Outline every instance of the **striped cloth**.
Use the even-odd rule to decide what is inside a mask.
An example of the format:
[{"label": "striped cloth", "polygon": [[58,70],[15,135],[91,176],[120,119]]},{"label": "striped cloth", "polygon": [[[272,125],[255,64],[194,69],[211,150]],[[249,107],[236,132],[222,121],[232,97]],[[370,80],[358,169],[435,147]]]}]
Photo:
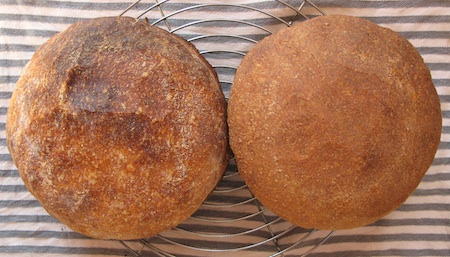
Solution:
[{"label": "striped cloth", "polygon": [[[47,214],[24,186],[7,150],[5,135],[6,112],[11,94],[24,66],[39,46],[56,33],[63,30],[75,22],[94,17],[122,15],[145,18],[192,41],[217,70],[226,97],[231,86],[235,70],[243,56],[258,40],[293,22],[300,22],[306,18],[322,14],[310,3],[299,0],[267,1],[246,0],[208,1],[181,0],[177,1],[142,1],[123,13],[134,1],[126,0],[101,0],[97,1],[77,0],[37,1],[3,0],[0,4],[0,256],[169,256],[266,256],[273,255],[305,237],[302,243],[287,252],[285,256],[301,256],[330,235],[330,231],[312,231],[294,227],[278,218],[255,200],[236,171],[236,167],[232,162],[225,176],[214,193],[196,214],[176,229],[164,232],[161,236],[141,241],[124,242],[91,239],[74,232]],[[431,71],[433,80],[440,97],[443,114],[443,128],[440,146],[433,164],[412,196],[398,209],[374,224],[350,230],[335,231],[329,238],[311,252],[309,256],[450,256],[450,0],[410,0],[406,1],[362,0],[357,1],[337,0],[310,0],[326,14],[344,14],[362,17],[401,33],[418,49]],[[157,20],[162,16],[198,4],[206,6],[173,15],[168,20]],[[187,245],[209,249],[241,249],[233,251],[199,251],[176,244]],[[157,2],[165,2],[158,7],[145,11]],[[276,240],[263,240],[279,234],[283,235]],[[263,242],[259,246],[246,249],[246,246]],[[204,23],[194,23],[200,19],[209,19]],[[302,6],[300,15],[294,10]],[[255,230],[248,234],[241,233],[249,230]],[[205,38],[201,35],[216,35]],[[182,27],[193,22],[192,26]]]}]

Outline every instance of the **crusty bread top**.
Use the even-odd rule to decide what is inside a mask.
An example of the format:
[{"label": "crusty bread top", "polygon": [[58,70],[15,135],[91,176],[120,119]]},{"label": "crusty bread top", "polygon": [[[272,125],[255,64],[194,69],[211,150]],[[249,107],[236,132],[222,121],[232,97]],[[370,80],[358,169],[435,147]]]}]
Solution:
[{"label": "crusty bread top", "polygon": [[166,31],[129,17],[103,17],[77,23],[53,37],[35,53],[17,84],[8,110],[7,125],[8,146],[14,161],[27,187],[48,212],[73,229],[89,236],[99,238],[132,239],[148,237],[177,225],[193,213],[216,185],[224,171],[228,158],[227,150],[226,103],[214,70],[192,45],[183,39]]},{"label": "crusty bread top", "polygon": [[308,228],[341,229],[360,226],[374,222],[402,204],[413,191],[431,164],[439,144],[441,125],[440,103],[429,72],[420,55],[408,41],[397,33],[360,18],[345,16],[324,16],[294,25],[266,38],[260,42],[246,55],[237,72],[228,104],[230,142],[240,172],[257,198],[267,207],[282,217],[300,226]]}]

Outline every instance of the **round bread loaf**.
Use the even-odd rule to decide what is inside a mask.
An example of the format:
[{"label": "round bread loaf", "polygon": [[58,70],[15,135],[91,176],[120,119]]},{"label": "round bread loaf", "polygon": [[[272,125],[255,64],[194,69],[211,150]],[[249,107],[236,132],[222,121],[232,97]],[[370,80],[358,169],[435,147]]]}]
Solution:
[{"label": "round bread loaf", "polygon": [[402,204],[416,188],[432,162],[440,141],[441,119],[440,103],[428,69],[420,55],[408,41],[397,33],[360,18],[344,16],[325,16],[315,18],[283,30],[262,40],[244,58],[237,72],[228,103],[228,114],[230,145],[234,153],[240,173],[258,199],[268,208],[283,218],[301,227],[325,229],[346,229],[373,223]]},{"label": "round bread loaf", "polygon": [[13,159],[26,186],[48,212],[72,229],[91,237],[107,239],[133,239],[149,237],[177,225],[196,211],[221,178],[228,162],[228,149],[225,99],[214,70],[190,43],[166,31],[129,17],[103,17],[76,23],[53,37],[38,49],[26,67],[15,88],[7,114],[7,143]]}]

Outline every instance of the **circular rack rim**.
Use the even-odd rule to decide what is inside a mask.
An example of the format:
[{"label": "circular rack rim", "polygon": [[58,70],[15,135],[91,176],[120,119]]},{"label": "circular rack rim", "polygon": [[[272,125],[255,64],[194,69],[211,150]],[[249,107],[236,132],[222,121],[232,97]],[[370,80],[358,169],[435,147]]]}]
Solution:
[{"label": "circular rack rim", "polygon": [[[181,234],[188,237],[193,236],[203,238],[214,238],[223,239],[249,235],[264,230],[268,236],[259,241],[227,248],[218,248],[199,246],[188,243],[177,241],[177,237],[167,236],[162,233],[152,238],[137,240],[141,247],[137,249],[131,246],[132,242],[118,241],[135,256],[141,256],[141,252],[146,248],[158,256],[168,257],[177,256],[163,249],[161,245],[167,244],[191,250],[198,251],[202,253],[233,252],[252,249],[271,242],[276,250],[269,257],[281,256],[305,243],[306,240],[318,232],[316,229],[304,230],[300,234],[300,238],[284,247],[279,245],[278,241],[298,227],[289,223],[285,228],[276,233],[271,227],[281,223],[288,223],[275,215],[266,213],[271,211],[265,208],[250,191],[239,175],[233,158],[226,172],[216,188],[200,208],[218,210],[239,208],[250,205],[257,209],[253,212],[237,217],[211,217],[194,214],[188,220],[195,224],[228,224],[250,220],[256,217],[263,218],[261,223],[245,230],[231,233],[227,232],[203,232],[194,231],[178,226],[169,231]],[[280,17],[268,11],[244,4],[211,3],[189,5],[166,14],[162,7],[171,0],[155,0],[151,6],[140,11],[134,18],[141,19],[151,11],[156,11],[161,17],[144,18],[153,26],[159,26],[172,33],[179,34],[182,29],[203,25],[208,23],[232,22],[244,26],[256,28],[266,35],[275,33],[268,28],[253,21],[226,18],[200,19],[189,21],[174,28],[168,22],[185,13],[207,8],[238,8],[245,11],[257,13],[287,27],[291,26],[293,21],[297,19],[305,20],[311,18],[302,12],[306,6],[313,9],[317,15],[326,15],[323,11],[309,0],[300,0],[298,7],[281,0],[272,0],[281,6],[291,11],[293,14],[287,18]],[[215,34],[204,34],[192,36],[184,39],[192,43],[205,39],[222,38],[241,40],[249,44],[255,44],[260,40],[244,35],[219,33]],[[227,85],[231,86],[238,64],[233,65],[225,64],[215,64],[211,66],[218,72],[220,85]],[[207,54],[230,54],[235,55],[242,59],[245,55],[246,51],[224,48],[226,49],[197,49],[208,60]],[[326,241],[335,231],[327,231],[325,235],[320,238],[302,252],[300,256],[306,256]],[[234,202],[223,201],[223,197],[216,199],[212,196],[225,196],[242,193],[249,196],[242,198],[241,196],[238,201]],[[132,10],[143,1],[137,0],[118,15],[123,16]],[[223,69],[229,70],[225,77],[220,76]],[[221,86],[224,92],[226,97],[226,86]]]}]

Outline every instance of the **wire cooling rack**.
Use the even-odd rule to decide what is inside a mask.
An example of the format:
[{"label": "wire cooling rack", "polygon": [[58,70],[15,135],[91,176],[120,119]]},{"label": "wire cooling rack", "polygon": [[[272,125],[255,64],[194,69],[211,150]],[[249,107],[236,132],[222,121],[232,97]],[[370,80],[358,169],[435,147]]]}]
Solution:
[{"label": "wire cooling rack", "polygon": [[[249,256],[282,256],[289,251],[295,252],[296,256],[305,256],[323,243],[332,235],[333,231],[308,230],[293,225],[277,216],[267,209],[256,199],[240,176],[235,163],[232,159],[222,180],[196,213],[187,220],[173,229],[164,232],[152,238],[135,241],[119,241],[135,256],[153,255],[166,257],[171,256],[232,256],[242,252]],[[241,4],[227,3],[228,1],[198,4],[176,3],[166,0],[136,1],[120,14],[146,20],[151,24],[165,29],[182,37],[196,46],[199,51],[211,64],[217,73],[225,96],[228,99],[235,73],[240,62],[245,55],[258,41],[282,28],[291,26],[292,22],[299,22],[325,13],[309,0],[285,1],[278,0],[268,1],[258,4],[253,1],[245,1]],[[207,14],[207,18],[201,17]]]}]

